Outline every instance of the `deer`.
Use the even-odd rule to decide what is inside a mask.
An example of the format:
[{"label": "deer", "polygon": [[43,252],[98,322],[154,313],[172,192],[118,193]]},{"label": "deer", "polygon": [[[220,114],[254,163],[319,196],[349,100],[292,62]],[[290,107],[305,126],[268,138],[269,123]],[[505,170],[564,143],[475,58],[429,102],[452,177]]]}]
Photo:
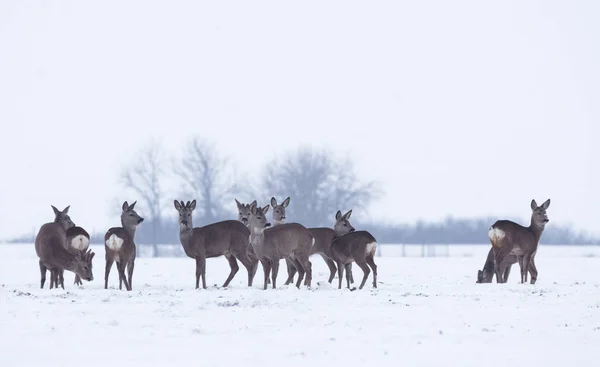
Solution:
[{"label": "deer", "polygon": [[[252,205],[257,205],[257,201],[255,200],[249,204],[245,204],[241,203],[236,199],[234,199],[236,203],[238,211],[238,221],[242,222],[246,227],[249,227],[250,207]],[[252,263],[254,269],[254,273],[251,275],[253,280],[256,272],[258,268],[258,260],[254,252],[252,246],[248,245],[247,250],[247,254],[249,258]],[[270,279],[269,282],[270,285]]]},{"label": "deer", "polygon": [[521,284],[527,283],[527,273],[531,272],[531,284],[535,284],[537,280],[538,272],[534,261],[532,261],[536,254],[541,236],[549,219],[546,212],[550,205],[550,198],[539,207],[534,199],[531,202],[531,208],[532,212],[530,224],[527,228],[510,220],[498,220],[488,229],[488,236],[492,245],[492,249],[494,253],[494,267],[497,283],[505,283],[506,281],[504,272],[508,265],[510,256],[515,256],[520,267],[521,273]]},{"label": "deer", "polygon": [[377,266],[374,261],[377,245],[376,239],[367,230],[356,231],[351,229],[349,233],[343,234],[338,230],[335,231],[333,239],[331,243],[331,251],[332,259],[336,262],[339,280],[338,289],[341,289],[344,269],[345,267],[346,273],[347,287],[350,289],[351,276],[350,275],[352,262],[355,262],[363,271],[364,275],[361,283],[359,289],[363,288],[370,273],[369,266],[373,272],[373,288],[377,288]]},{"label": "deer", "polygon": [[[349,220],[352,213],[352,209],[343,215],[338,209],[335,219],[334,229],[326,227],[307,228],[316,240],[311,250],[311,256],[317,254],[321,256],[330,270],[330,275],[328,281],[331,284],[337,272],[336,263],[332,260],[331,247],[332,241],[336,232],[341,236],[356,230],[350,223]],[[293,281],[293,277],[295,274],[295,268],[292,268],[293,272],[290,274],[286,283]],[[350,279],[351,283],[355,283],[353,277],[350,263]]]},{"label": "deer", "polygon": [[[482,270],[478,270],[476,283],[491,283],[493,279],[495,273],[494,262],[494,252],[492,247],[490,249]],[[514,255],[510,255],[504,258],[504,266],[500,267],[505,267],[504,274],[504,280],[507,281],[509,276],[512,265],[517,262],[517,257]]]},{"label": "deer", "polygon": [[[66,233],[67,239],[65,248],[70,252],[75,253],[79,253],[84,254],[88,250],[90,243],[90,237],[87,231],[81,227],[75,226],[67,229]],[[74,284],[80,286],[83,284],[79,275],[75,274]],[[60,271],[59,280],[60,284],[64,287],[64,271]]]},{"label": "deer", "polygon": [[[130,206],[126,200],[122,205],[121,222],[121,227],[112,227],[108,229],[104,236],[105,246],[105,259],[106,263],[105,270],[105,282],[104,289],[108,289],[108,281],[110,272],[113,265],[116,262],[117,269],[119,277],[119,290],[121,290],[124,283],[127,291],[132,291],[132,278],[135,266],[136,252],[136,246],[134,240],[137,227],[145,220],[135,210],[136,200]],[[124,271],[127,270],[127,278]]]},{"label": "deer", "polygon": [[254,252],[263,266],[264,274],[264,284],[263,289],[267,290],[269,274],[271,273],[271,278],[272,288],[275,289],[280,259],[287,258],[292,261],[299,274],[296,286],[299,289],[305,274],[308,279],[306,283],[307,287],[310,288],[312,279],[312,265],[309,259],[311,249],[314,243],[314,238],[308,229],[299,223],[284,223],[273,227],[267,220],[266,215],[269,209],[269,205],[261,208],[251,204],[250,229],[250,244],[253,248]]},{"label": "deer", "polygon": [[[89,250],[85,252],[70,253],[65,247],[67,240],[67,230],[75,226],[68,214],[70,205],[61,211],[52,205],[51,206],[55,214],[55,218],[53,222],[43,224],[37,234],[35,240],[35,247],[36,253],[39,259],[39,267],[41,275],[40,285],[42,290],[46,280],[46,271],[49,270],[51,274],[50,285],[50,289],[58,288],[60,276],[65,269],[75,273],[81,278],[89,281],[93,281],[92,260],[95,254]],[[64,290],[64,282],[60,281],[60,285]]]},{"label": "deer", "polygon": [[199,289],[200,277],[202,281],[202,288],[206,290],[206,259],[223,256],[228,260],[231,269],[230,273],[222,287],[228,287],[231,281],[239,270],[238,259],[248,271],[248,286],[252,286],[254,276],[259,262],[248,255],[248,244],[250,233],[249,229],[240,221],[234,220],[227,220],[214,223],[201,227],[193,227],[192,214],[196,207],[196,200],[189,201],[185,204],[181,201],[174,200],[174,207],[179,212],[180,241],[187,256],[196,260],[196,289]]},{"label": "deer", "polygon": [[[281,204],[278,204],[276,198],[272,197],[270,202],[273,209],[272,214],[272,219],[271,226],[274,227],[281,224],[284,224],[286,220],[286,209],[290,202],[291,198],[287,197]],[[288,258],[285,258],[286,265],[288,276],[287,280],[285,281],[284,285],[288,285],[293,282],[293,278],[297,271],[293,263],[293,261]],[[305,281],[309,279],[306,277]]]}]

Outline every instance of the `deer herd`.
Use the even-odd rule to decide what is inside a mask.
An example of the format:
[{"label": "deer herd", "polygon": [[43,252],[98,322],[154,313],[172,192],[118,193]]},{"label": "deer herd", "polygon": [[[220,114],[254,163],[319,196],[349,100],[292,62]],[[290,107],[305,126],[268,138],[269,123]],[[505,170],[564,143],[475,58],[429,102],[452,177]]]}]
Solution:
[{"label": "deer herd", "polygon": [[[249,204],[243,204],[236,199],[238,214],[237,220],[226,220],[199,227],[193,227],[192,215],[197,201],[173,201],[178,214],[180,241],[186,255],[196,261],[196,290],[201,286],[206,289],[206,258],[224,256],[230,265],[230,272],[222,287],[227,287],[235,276],[239,269],[238,261],[246,268],[248,276],[247,286],[251,287],[260,262],[264,272],[263,289],[276,288],[280,260],[285,259],[287,274],[285,285],[293,283],[296,276],[295,286],[299,288],[303,285],[310,288],[313,278],[311,256],[317,254],[324,260],[330,272],[327,282],[332,283],[337,271],[338,279],[338,289],[341,289],[345,270],[347,288],[353,281],[352,262],[362,269],[363,276],[359,289],[363,288],[371,272],[373,273],[373,288],[377,288],[377,266],[374,261],[377,245],[375,237],[366,230],[355,230],[349,220],[353,210],[343,214],[337,211],[333,228],[325,227],[307,228],[299,223],[286,221],[286,209],[291,201],[289,197],[279,204],[273,197],[269,206],[259,207],[256,200]],[[495,274],[497,283],[506,283],[512,265],[518,261],[521,272],[521,283],[527,283],[527,273],[531,276],[530,284],[535,284],[538,273],[535,263],[535,257],[542,232],[549,220],[546,212],[550,204],[550,198],[539,207],[533,199],[531,203],[532,214],[530,226],[525,227],[509,220],[499,220],[489,228],[488,236],[492,245],[482,270],[478,271],[476,283],[491,283]],[[39,261],[42,289],[46,280],[46,270],[50,271],[50,289],[60,286],[64,289],[64,269],[75,273],[74,284],[81,285],[82,280],[93,281],[92,263],[95,253],[90,250],[90,236],[84,229],[74,224],[69,215],[69,205],[61,211],[52,205],[55,217],[54,222],[46,223],[41,227],[35,239],[35,248]],[[108,289],[108,280],[112,265],[116,263],[120,289],[125,285],[126,290],[131,291],[136,256],[135,229],[145,220],[134,210],[136,203],[123,202],[122,206],[121,226],[108,229],[104,236],[105,252],[105,267],[104,288]],[[271,222],[267,218],[267,213],[272,209]]]}]

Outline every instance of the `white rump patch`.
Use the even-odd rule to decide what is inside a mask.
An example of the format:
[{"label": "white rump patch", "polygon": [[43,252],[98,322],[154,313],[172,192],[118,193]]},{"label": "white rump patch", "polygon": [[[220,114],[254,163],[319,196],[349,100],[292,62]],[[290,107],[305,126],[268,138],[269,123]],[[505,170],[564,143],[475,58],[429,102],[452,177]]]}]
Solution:
[{"label": "white rump patch", "polygon": [[110,249],[114,251],[119,251],[121,248],[123,244],[124,240],[114,234],[112,234],[106,242],[106,246]]},{"label": "white rump patch", "polygon": [[505,236],[505,232],[502,230],[497,228],[491,227],[490,228],[488,232],[488,236],[491,241],[495,241],[501,239],[503,239]]},{"label": "white rump patch", "polygon": [[366,245],[366,249],[365,252],[366,254],[370,254],[374,255],[376,250],[377,244],[376,242],[371,242]]},{"label": "white rump patch", "polygon": [[82,235],[78,235],[71,239],[70,245],[71,248],[81,251],[85,251],[89,248],[90,243],[89,239],[86,236]]}]

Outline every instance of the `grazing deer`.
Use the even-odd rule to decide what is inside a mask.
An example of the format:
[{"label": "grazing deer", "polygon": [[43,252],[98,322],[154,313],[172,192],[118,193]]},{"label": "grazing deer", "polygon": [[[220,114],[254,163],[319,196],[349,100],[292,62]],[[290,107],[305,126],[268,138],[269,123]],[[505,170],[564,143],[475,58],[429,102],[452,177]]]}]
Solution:
[{"label": "grazing deer", "polygon": [[[106,262],[105,273],[105,289],[108,289],[108,279],[113,263],[116,262],[119,278],[119,288],[121,291],[124,282],[127,291],[132,291],[132,278],[136,256],[136,246],[134,240],[136,229],[144,220],[134,209],[137,201],[134,202],[129,206],[126,200],[122,205],[121,221],[122,227],[111,227],[105,234],[105,258]],[[124,271],[127,267],[128,280]]]},{"label": "grazing deer", "polygon": [[[39,265],[41,276],[41,288],[43,289],[46,278],[46,270],[50,270],[51,275],[50,284],[50,289],[58,286],[61,275],[65,269],[75,273],[85,280],[89,281],[93,281],[92,264],[92,260],[95,254],[89,250],[84,253],[71,253],[65,248],[67,240],[67,230],[75,226],[68,214],[70,206],[68,206],[62,211],[52,206],[55,216],[54,222],[43,224],[36,236],[35,243],[36,254],[39,258]],[[61,286],[64,290],[64,282],[61,282]]]},{"label": "grazing deer", "polygon": [[305,227],[298,223],[286,223],[273,227],[268,222],[266,216],[269,209],[268,205],[261,209],[255,205],[251,205],[250,228],[250,243],[253,248],[254,252],[262,264],[264,271],[264,289],[267,289],[269,274],[270,272],[272,276],[272,287],[276,289],[276,280],[279,267],[279,261],[283,258],[289,258],[293,263],[300,274],[295,286],[299,288],[306,273],[308,280],[306,284],[310,288],[312,277],[312,265],[309,259],[310,252],[314,243],[314,239],[310,232]]},{"label": "grazing deer", "polygon": [[193,227],[192,213],[196,206],[196,200],[190,201],[185,204],[181,201],[174,200],[174,206],[179,213],[180,241],[187,256],[196,260],[196,290],[199,286],[200,278],[202,279],[202,287],[206,290],[206,258],[225,256],[229,263],[231,272],[222,287],[227,287],[239,269],[237,259],[245,266],[248,272],[248,286],[252,286],[252,282],[259,262],[250,258],[247,254],[250,231],[242,222],[234,220],[227,220],[200,227]]},{"label": "grazing deer", "polygon": [[[331,249],[331,244],[336,232],[340,236],[355,231],[354,227],[350,224],[349,219],[352,213],[352,209],[343,215],[339,209],[335,217],[334,229],[323,227],[308,228],[308,229],[316,240],[311,251],[311,256],[318,253],[323,259],[331,272],[328,281],[331,284],[337,272],[336,265],[332,258]],[[292,273],[288,278],[286,284],[292,281],[295,274],[295,267]],[[350,263],[350,279],[351,283],[355,283],[353,277]]]},{"label": "grazing deer", "polygon": [[351,276],[350,278],[351,267],[351,263],[354,262],[363,270],[364,275],[361,283],[359,289],[363,288],[370,273],[369,266],[373,272],[373,287],[377,289],[377,266],[374,261],[374,256],[376,252],[377,242],[375,238],[367,231],[362,230],[360,231],[352,231],[346,234],[336,232],[333,240],[331,244],[331,251],[332,259],[336,262],[337,266],[339,281],[338,289],[341,289],[344,269],[345,267],[347,284],[350,289]]},{"label": "grazing deer", "polygon": [[[90,237],[88,233],[83,228],[78,226],[73,226],[75,227],[68,228],[66,232],[67,239],[65,248],[72,253],[79,253],[84,254],[88,250],[90,243]],[[74,284],[79,285],[83,284],[79,275],[75,274]],[[64,271],[60,271],[59,281],[64,289]]]},{"label": "grazing deer", "polygon": [[511,256],[516,256],[521,272],[521,283],[527,283],[527,273],[531,272],[531,285],[536,283],[538,272],[533,259],[537,251],[540,238],[546,225],[549,221],[546,211],[550,204],[550,198],[540,206],[532,199],[531,204],[532,214],[529,228],[508,220],[500,220],[494,223],[489,229],[488,234],[494,253],[494,269],[498,283],[505,283],[504,273],[509,262],[508,258]]},{"label": "grazing deer", "polygon": [[[478,270],[476,283],[491,283],[493,279],[495,273],[494,260],[494,255],[493,248],[490,248],[486,261],[484,265],[483,270]],[[517,262],[517,257],[513,255],[510,255],[504,258],[504,265],[500,267],[506,267],[504,273],[504,280],[507,281],[509,276],[512,265]]]}]

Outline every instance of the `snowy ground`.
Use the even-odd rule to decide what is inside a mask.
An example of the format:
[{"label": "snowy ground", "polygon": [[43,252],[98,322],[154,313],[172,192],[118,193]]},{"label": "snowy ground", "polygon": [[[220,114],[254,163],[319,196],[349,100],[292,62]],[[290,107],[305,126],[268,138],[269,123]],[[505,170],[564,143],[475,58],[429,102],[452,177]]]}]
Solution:
[{"label": "snowy ground", "polygon": [[[116,269],[111,273],[110,290],[103,290],[104,249],[95,247],[94,280],[79,288],[72,285],[73,273],[65,273],[66,290],[39,289],[39,271],[33,245],[0,245],[0,366],[162,366],[184,364],[190,366],[230,366],[242,363],[246,366],[361,366],[365,365],[406,366],[598,366],[600,359],[600,249],[596,247],[542,247],[535,258],[540,274],[536,286],[518,284],[518,266],[514,267],[508,284],[475,284],[476,271],[483,266],[488,246],[458,246],[449,248],[449,257],[421,258],[418,246],[407,250],[408,257],[396,257],[400,247],[385,247],[376,261],[379,267],[379,289],[373,290],[370,284],[361,291],[339,290],[326,283],[326,268],[320,257],[313,258],[315,285],[312,290],[283,287],[263,292],[260,267],[252,289],[245,287],[246,272],[243,266],[229,289],[218,289],[227,276],[228,268],[225,258],[209,259],[207,267],[208,290],[194,290],[194,261],[187,258],[137,259],[132,292],[119,291]],[[285,269],[281,262],[279,285],[285,279]],[[355,266],[355,279],[361,279],[363,273]]]}]

